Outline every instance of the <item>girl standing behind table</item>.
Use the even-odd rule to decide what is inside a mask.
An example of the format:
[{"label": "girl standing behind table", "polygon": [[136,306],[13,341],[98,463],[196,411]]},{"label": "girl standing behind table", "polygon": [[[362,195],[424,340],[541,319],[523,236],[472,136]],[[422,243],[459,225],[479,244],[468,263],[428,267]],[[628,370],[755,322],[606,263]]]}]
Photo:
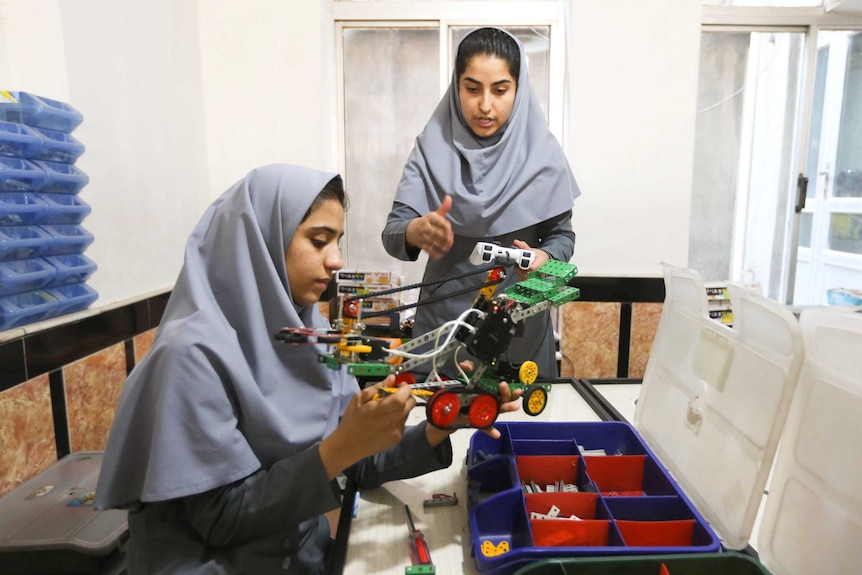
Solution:
[{"label": "girl standing behind table", "polygon": [[[573,254],[575,235],[571,227],[572,204],[580,192],[562,149],[550,131],[529,80],[524,49],[515,37],[498,28],[480,28],[467,35],[458,46],[452,82],[422,133],[418,136],[406,165],[381,238],[389,255],[405,261],[415,261],[423,249],[429,256],[422,282],[440,280],[478,269],[468,261],[477,241],[494,242],[536,252],[529,271],[510,266],[506,281],[496,287],[499,293],[551,259],[568,262]],[[424,300],[443,296],[483,282],[485,276],[481,274],[422,288],[415,319],[414,337],[432,330],[457,317],[472,305],[476,291],[423,305]],[[523,335],[514,337],[504,358],[515,365],[530,359],[538,364],[540,377],[558,377],[550,310],[525,320]]]}]

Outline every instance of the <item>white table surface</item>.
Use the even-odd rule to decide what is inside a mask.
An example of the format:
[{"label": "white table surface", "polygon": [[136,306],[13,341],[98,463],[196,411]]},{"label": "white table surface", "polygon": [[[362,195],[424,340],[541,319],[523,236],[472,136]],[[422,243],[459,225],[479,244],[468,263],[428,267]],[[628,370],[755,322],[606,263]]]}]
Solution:
[{"label": "white table surface", "polygon": [[[349,575],[387,574],[404,575],[405,569],[410,563],[408,527],[405,505],[409,505],[416,527],[424,533],[437,574],[445,575],[464,574],[471,575],[478,574],[470,550],[466,489],[467,482],[465,460],[471,437],[477,430],[463,429],[452,434],[453,462],[449,468],[411,479],[389,482],[378,488],[360,491],[358,506],[352,521],[343,573]],[[521,410],[501,415],[497,420],[501,422],[524,421],[599,421],[598,417],[572,386],[567,383],[556,383],[551,390],[545,410],[534,418]],[[423,508],[423,501],[432,497],[436,493],[457,494],[459,501],[457,506]],[[417,407],[409,416],[408,426],[425,419],[424,407]]]}]

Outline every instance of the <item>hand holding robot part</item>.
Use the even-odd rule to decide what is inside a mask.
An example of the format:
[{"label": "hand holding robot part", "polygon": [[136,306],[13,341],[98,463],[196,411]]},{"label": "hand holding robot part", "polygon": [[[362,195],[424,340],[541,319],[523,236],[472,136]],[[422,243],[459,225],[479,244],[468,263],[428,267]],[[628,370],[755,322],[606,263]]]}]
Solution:
[{"label": "hand holding robot part", "polygon": [[393,446],[399,442],[403,434],[407,418],[415,403],[408,386],[378,401],[373,399],[381,386],[393,386],[395,379],[391,374],[384,381],[364,389],[355,394],[349,403],[335,431],[320,443],[319,451],[328,475],[331,479],[355,462]]},{"label": "hand holding robot part", "polygon": [[520,247],[508,248],[495,243],[483,242],[478,242],[470,256],[469,261],[474,265],[480,265],[484,263],[514,264],[522,270],[526,270],[530,269],[535,260],[535,254],[526,243],[515,240],[516,242],[520,242],[526,249]]},{"label": "hand holding robot part", "polygon": [[537,270],[547,263],[551,258],[549,254],[543,250],[531,248],[529,244],[521,240],[517,239],[513,242],[516,248],[527,251],[532,255],[532,259],[530,265],[525,268],[521,267],[515,270],[521,281],[527,278],[529,272]]}]

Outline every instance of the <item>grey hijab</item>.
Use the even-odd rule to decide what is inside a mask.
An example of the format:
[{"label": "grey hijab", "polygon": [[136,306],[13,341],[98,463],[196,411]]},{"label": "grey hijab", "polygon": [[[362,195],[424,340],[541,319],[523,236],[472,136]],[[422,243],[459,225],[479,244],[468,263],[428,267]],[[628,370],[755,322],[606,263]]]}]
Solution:
[{"label": "grey hijab", "polygon": [[97,503],[101,508],[121,507],[197,494],[232,482],[308,448],[332,432],[348,399],[359,390],[354,379],[317,362],[318,345],[289,346],[273,340],[273,335],[284,326],[327,326],[316,306],[296,306],[289,293],[284,254],[307,209],[326,184],[339,176],[288,165],[273,165],[254,170],[215,201],[205,213],[187,243],[185,261],[159,327],[152,349],[128,378],[117,410],[97,488]]},{"label": "grey hijab", "polygon": [[509,120],[498,133],[488,138],[477,137],[462,116],[456,71],[448,88],[422,133],[418,136],[404,169],[394,202],[408,205],[421,215],[437,209],[446,194],[453,195],[453,204],[448,216],[455,234],[472,238],[493,237],[513,232],[569,211],[580,192],[562,149],[548,129],[544,115],[529,81],[526,53],[517,38],[521,60],[516,97]]}]

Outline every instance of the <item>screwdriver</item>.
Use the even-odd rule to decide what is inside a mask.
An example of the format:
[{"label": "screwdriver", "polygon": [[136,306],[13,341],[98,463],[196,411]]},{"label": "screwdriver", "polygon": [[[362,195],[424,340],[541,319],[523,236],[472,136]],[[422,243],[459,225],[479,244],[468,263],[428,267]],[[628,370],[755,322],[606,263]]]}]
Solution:
[{"label": "screwdriver", "polygon": [[435,574],[435,567],[432,563],[429,550],[423,533],[416,528],[408,505],[405,505],[409,527],[409,531],[412,565],[405,568],[405,575],[418,575]]}]

